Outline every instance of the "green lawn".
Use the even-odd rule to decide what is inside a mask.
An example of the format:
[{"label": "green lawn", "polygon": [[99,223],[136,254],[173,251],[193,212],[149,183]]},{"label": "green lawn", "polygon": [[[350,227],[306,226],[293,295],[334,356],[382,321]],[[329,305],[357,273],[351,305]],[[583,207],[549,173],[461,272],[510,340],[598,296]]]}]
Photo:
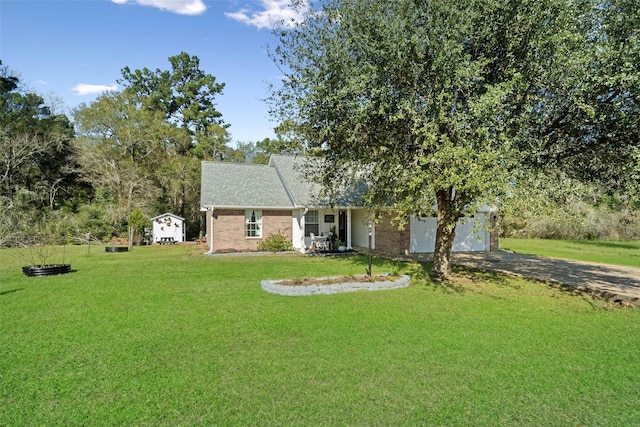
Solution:
[{"label": "green lawn", "polygon": [[500,248],[510,250],[520,253],[579,260],[583,261],[596,262],[635,267],[640,267],[640,241],[613,241],[591,240],[561,240],[539,239],[513,239],[505,238],[500,241]]},{"label": "green lawn", "polygon": [[398,269],[412,274],[412,286],[398,290],[305,297],[285,297],[262,292],[260,279],[364,273],[367,258],[309,258],[288,255],[208,257],[196,246],[140,247],[129,253],[105,253],[101,247],[70,247],[65,254],[74,271],[68,275],[26,278],[19,271],[24,262],[11,250],[0,250],[0,426],[144,425],[161,426],[200,425],[316,426],[321,425],[569,426],[640,425],[640,310],[615,307],[534,282],[492,274],[461,271],[455,282],[446,286],[427,282],[423,265],[393,264],[375,258],[374,273]]}]

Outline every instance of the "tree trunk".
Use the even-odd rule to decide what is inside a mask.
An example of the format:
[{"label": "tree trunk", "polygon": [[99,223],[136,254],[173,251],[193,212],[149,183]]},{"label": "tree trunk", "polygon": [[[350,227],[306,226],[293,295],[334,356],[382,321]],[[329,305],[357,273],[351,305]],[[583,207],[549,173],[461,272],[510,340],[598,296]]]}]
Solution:
[{"label": "tree trunk", "polygon": [[453,187],[446,190],[440,190],[436,192],[437,204],[437,226],[433,266],[430,274],[432,278],[439,280],[447,279],[451,272],[451,258],[452,248],[455,237],[455,227],[460,217],[460,213],[455,210],[453,205],[454,191]]},{"label": "tree trunk", "polygon": [[136,228],[134,224],[131,224],[129,227],[129,234],[128,248],[131,252],[133,245],[133,240]]},{"label": "tree trunk", "polygon": [[178,211],[178,215],[182,217],[182,218],[186,218],[185,214],[186,194],[186,187],[184,183],[181,183],[179,188],[177,204]]}]

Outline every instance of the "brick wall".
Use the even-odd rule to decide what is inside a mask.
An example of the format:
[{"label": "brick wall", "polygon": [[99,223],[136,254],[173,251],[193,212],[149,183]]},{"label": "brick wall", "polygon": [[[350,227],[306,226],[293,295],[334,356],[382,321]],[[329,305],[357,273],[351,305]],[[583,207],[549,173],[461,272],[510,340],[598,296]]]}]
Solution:
[{"label": "brick wall", "polygon": [[[262,210],[262,238],[249,238],[245,237],[245,209],[234,209],[220,210],[216,209],[213,213],[213,251],[235,250],[238,251],[253,251],[257,250],[258,243],[271,234],[279,232],[288,239],[292,239],[292,210]],[[209,229],[211,225],[211,213],[207,212],[207,218],[208,244],[210,248],[209,234],[211,234]]]},{"label": "brick wall", "polygon": [[395,226],[391,224],[390,215],[384,213],[382,222],[375,224],[375,251],[388,254],[401,255],[408,254],[410,250],[410,226],[408,222],[407,223],[404,230],[400,230]]},{"label": "brick wall", "polygon": [[289,240],[292,240],[292,210],[263,210],[263,238],[265,238],[272,234],[280,233]]}]

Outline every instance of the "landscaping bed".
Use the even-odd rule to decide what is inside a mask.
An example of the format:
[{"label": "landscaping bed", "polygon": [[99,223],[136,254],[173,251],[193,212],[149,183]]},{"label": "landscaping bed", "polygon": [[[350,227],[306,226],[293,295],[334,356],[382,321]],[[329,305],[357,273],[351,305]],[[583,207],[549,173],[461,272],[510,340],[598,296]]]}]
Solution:
[{"label": "landscaping bed", "polygon": [[26,266],[22,267],[23,274],[29,277],[38,276],[46,276],[64,274],[68,273],[72,270],[70,264],[49,264],[51,265],[31,266]]},{"label": "landscaping bed", "polygon": [[398,276],[380,275],[369,276],[365,275],[350,275],[348,276],[339,276],[319,278],[292,279],[274,280],[262,280],[261,285],[262,289],[267,292],[281,295],[294,296],[327,295],[347,292],[385,290],[401,288],[409,286],[411,278],[407,275]]},{"label": "landscaping bed", "polygon": [[372,276],[362,275],[350,275],[346,276],[339,276],[323,278],[312,278],[290,279],[279,280],[275,283],[285,286],[296,286],[319,285],[326,285],[353,282],[364,283],[369,282],[398,280],[401,276],[397,275],[376,275]]}]

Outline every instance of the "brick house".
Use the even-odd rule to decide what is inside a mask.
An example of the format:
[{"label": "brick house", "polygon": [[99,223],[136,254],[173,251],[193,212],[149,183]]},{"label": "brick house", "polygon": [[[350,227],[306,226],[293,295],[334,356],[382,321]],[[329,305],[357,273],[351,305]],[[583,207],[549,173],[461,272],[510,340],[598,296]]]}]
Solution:
[{"label": "brick house", "polygon": [[[312,236],[322,236],[331,233],[348,249],[355,247],[368,247],[369,231],[371,226],[372,248],[377,251],[393,254],[424,253],[433,252],[435,241],[435,218],[423,218],[411,217],[405,230],[399,230],[390,223],[389,218],[383,218],[383,222],[373,223],[372,213],[361,205],[358,189],[352,189],[331,202],[318,199],[320,187],[304,179],[301,172],[305,167],[306,157],[273,155],[267,165],[258,165],[203,161],[201,173],[201,210],[206,212],[206,230],[207,244],[210,253],[229,251],[255,251],[259,242],[271,234],[280,233],[292,242],[296,249],[303,253],[313,248]],[[490,237],[484,226],[492,220],[487,208],[473,218],[462,219],[456,229],[453,251],[490,251]]]}]

